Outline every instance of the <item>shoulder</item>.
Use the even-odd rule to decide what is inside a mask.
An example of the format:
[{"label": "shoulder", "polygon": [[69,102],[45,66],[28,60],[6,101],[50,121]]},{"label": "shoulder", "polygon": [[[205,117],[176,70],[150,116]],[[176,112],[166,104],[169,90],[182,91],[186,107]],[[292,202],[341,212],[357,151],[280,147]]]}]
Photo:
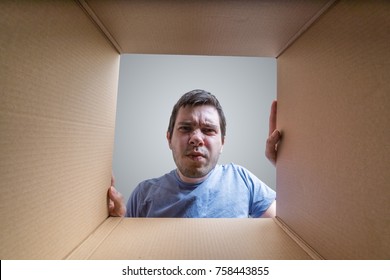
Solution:
[{"label": "shoulder", "polygon": [[256,176],[242,166],[234,163],[228,163],[230,164],[217,165],[212,175],[211,181],[218,181],[225,184],[230,185],[237,185],[241,184],[250,185],[254,183],[252,182],[258,180]]},{"label": "shoulder", "polygon": [[134,190],[133,194],[138,194],[136,195],[149,193],[159,189],[165,186],[169,186],[171,182],[175,180],[174,170],[172,170],[172,171],[163,175],[159,177],[144,180],[144,181],[140,182]]},{"label": "shoulder", "polygon": [[224,175],[230,174],[234,174],[246,177],[249,176],[254,176],[249,170],[242,166],[234,163],[230,163],[228,164],[220,165],[219,168],[219,172],[223,174]]},{"label": "shoulder", "polygon": [[222,165],[220,167],[220,175],[228,180],[232,181],[236,184],[241,183],[245,184],[248,187],[257,187],[265,185],[257,176],[246,168],[240,165],[233,163],[228,163],[230,164]]}]

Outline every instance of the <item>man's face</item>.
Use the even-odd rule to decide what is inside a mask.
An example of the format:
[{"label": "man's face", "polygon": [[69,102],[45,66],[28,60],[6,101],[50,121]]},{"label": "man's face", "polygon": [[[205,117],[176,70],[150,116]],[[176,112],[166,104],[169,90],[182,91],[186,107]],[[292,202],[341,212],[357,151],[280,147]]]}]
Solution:
[{"label": "man's face", "polygon": [[218,112],[213,106],[207,105],[193,107],[191,106],[181,107],[178,112],[172,136],[168,131],[167,136],[169,146],[172,151],[174,160],[182,177],[191,178],[201,178],[206,176],[216,165],[223,147],[224,141],[221,136],[220,123]]}]

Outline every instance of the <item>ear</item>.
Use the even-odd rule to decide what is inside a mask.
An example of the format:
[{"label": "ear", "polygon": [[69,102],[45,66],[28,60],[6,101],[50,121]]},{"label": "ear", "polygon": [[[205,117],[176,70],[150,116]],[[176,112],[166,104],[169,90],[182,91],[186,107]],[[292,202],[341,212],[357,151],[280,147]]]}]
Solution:
[{"label": "ear", "polygon": [[225,137],[222,137],[222,143],[220,151],[220,155],[222,153],[225,141]]},{"label": "ear", "polygon": [[170,149],[172,150],[171,143],[171,136],[169,132],[167,130],[166,136],[168,143]]}]

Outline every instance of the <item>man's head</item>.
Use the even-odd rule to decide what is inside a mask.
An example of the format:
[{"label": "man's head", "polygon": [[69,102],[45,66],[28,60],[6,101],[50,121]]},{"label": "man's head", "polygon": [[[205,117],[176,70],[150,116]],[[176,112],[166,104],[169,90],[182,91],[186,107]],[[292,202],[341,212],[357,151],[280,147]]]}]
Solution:
[{"label": "man's head", "polygon": [[172,135],[177,115],[180,108],[188,106],[193,107],[203,105],[210,105],[216,108],[219,116],[220,121],[221,137],[225,138],[226,132],[226,121],[222,107],[216,97],[209,92],[200,89],[196,89],[186,93],[180,98],[174,106],[171,115],[168,128],[168,132]]},{"label": "man's head", "polygon": [[208,92],[201,90],[193,90],[183,95],[174,106],[171,116],[167,133],[167,139],[181,178],[188,181],[204,178],[216,165],[223,147],[226,131],[226,120],[221,106],[217,98]]}]

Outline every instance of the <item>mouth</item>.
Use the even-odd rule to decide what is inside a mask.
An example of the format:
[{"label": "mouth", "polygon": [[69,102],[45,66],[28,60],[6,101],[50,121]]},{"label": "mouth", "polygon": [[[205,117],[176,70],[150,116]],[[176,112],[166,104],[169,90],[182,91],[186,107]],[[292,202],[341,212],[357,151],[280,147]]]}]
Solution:
[{"label": "mouth", "polygon": [[203,153],[195,152],[191,152],[186,154],[187,157],[194,161],[200,161],[206,158],[204,154]]}]

